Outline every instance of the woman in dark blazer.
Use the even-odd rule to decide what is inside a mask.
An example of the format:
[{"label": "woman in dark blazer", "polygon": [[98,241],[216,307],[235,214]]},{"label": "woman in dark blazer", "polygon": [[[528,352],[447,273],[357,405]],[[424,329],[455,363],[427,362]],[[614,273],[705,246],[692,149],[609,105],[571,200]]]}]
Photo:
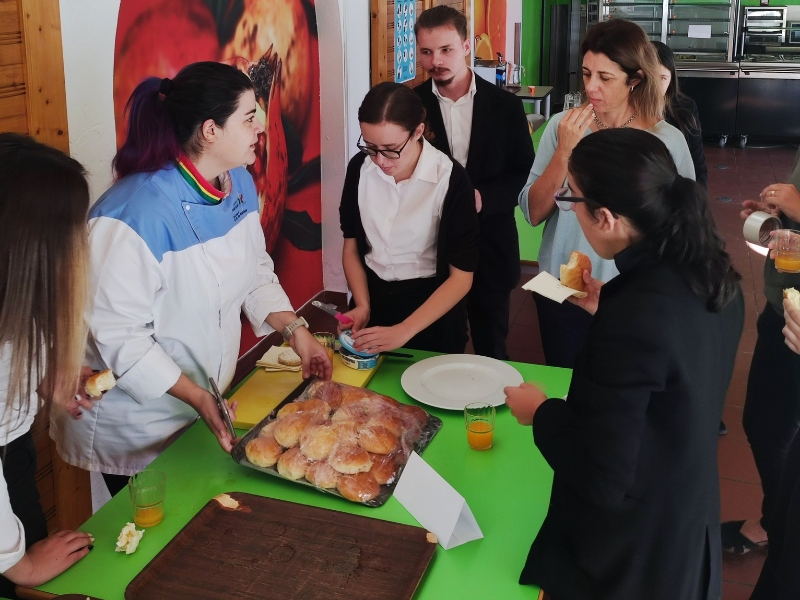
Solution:
[{"label": "woman in dark blazer", "polygon": [[506,389],[507,403],[520,424],[532,426],[535,443],[555,472],[549,511],[530,552],[519,582],[540,586],[553,600],[602,599],[717,599],[721,593],[717,429],[743,324],[744,306],[738,279],[708,209],[703,189],[694,182],[678,175],[668,150],[658,138],[636,129],[608,129],[584,138],[574,149],[569,162],[569,187],[556,193],[560,210],[574,210],[587,240],[601,257],[615,260],[620,274],[603,286],[584,272],[590,296],[576,303],[595,315],[576,363],[567,400],[549,399],[532,384]]}]

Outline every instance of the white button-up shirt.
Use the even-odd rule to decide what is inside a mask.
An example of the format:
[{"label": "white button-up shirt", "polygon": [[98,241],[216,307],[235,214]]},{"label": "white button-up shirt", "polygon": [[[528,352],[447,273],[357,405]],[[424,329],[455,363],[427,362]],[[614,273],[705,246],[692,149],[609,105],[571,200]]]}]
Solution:
[{"label": "white button-up shirt", "polygon": [[466,167],[468,155],[474,104],[474,98],[476,91],[475,75],[470,68],[472,78],[469,90],[465,95],[455,101],[445,97],[439,92],[435,81],[432,82],[432,90],[438,100],[452,157],[462,165]]},{"label": "white button-up shirt", "polygon": [[418,162],[410,178],[399,183],[391,176],[386,175],[372,160],[365,160],[361,170],[358,191],[358,202],[362,222],[371,250],[365,257],[366,265],[385,281],[394,281],[430,277],[436,275],[437,239],[444,199],[449,187],[449,182],[453,164],[449,158],[425,140]]}]

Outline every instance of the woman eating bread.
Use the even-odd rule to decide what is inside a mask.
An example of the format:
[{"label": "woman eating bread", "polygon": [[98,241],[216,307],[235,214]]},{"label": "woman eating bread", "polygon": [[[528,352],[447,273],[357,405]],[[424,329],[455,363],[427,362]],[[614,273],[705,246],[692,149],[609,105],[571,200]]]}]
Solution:
[{"label": "woman eating bread", "polygon": [[[90,552],[93,539],[87,532],[61,531],[49,535],[36,484],[37,455],[30,429],[39,409],[54,400],[53,412],[81,410],[76,399],[86,336],[83,317],[87,298],[87,246],[85,221],[89,203],[89,192],[82,165],[62,153],[22,135],[7,133],[0,134],[0,461],[0,597],[14,597],[15,584],[32,587],[54,578]],[[85,394],[78,395],[80,402],[89,406]]]},{"label": "woman eating bread", "polygon": [[352,333],[356,349],[373,352],[388,351],[404,346],[412,348],[450,353],[463,353],[467,340],[467,320],[464,299],[472,284],[474,271],[478,264],[478,226],[474,191],[464,168],[457,162],[435,148],[425,138],[425,110],[419,96],[406,86],[385,81],[370,89],[357,112],[362,134],[357,146],[361,152],[352,158],[348,166],[340,207],[340,221],[344,236],[343,263],[345,274],[353,299],[348,316],[353,320]]},{"label": "woman eating bread", "polygon": [[[570,153],[581,139],[598,131],[616,128],[627,128],[645,131],[659,138],[668,148],[681,176],[695,179],[692,158],[683,134],[664,120],[664,98],[660,83],[660,67],[656,51],[644,31],[634,23],[619,18],[592,25],[581,45],[583,83],[587,100],[583,106],[557,114],[550,120],[542,136],[528,180],[519,197],[519,205],[527,221],[534,226],[545,222],[539,256],[539,268],[558,278],[560,264],[567,263],[570,252],[579,251],[587,255],[593,266],[593,276],[604,283],[618,273],[613,262],[597,255],[583,235],[574,214],[557,211],[554,195],[565,183]],[[572,368],[578,349],[591,321],[591,317],[571,304],[560,304],[534,293],[545,360],[548,365]]]},{"label": "woman eating bread", "polygon": [[200,416],[226,452],[233,446],[213,395],[207,390],[212,376],[223,391],[232,381],[239,349],[242,311],[259,337],[278,329],[301,358],[303,375],[330,378],[332,365],[325,350],[308,331],[304,320],[298,319],[274,273],[259,220],[259,203],[252,177],[243,166],[255,161],[255,146],[264,129],[256,117],[256,100],[251,80],[236,68],[211,61],[187,65],[172,79],[147,78],[134,91],[128,103],[128,137],[113,160],[117,181],[93,206],[88,219],[93,306],[89,321],[89,356],[95,369],[111,368],[119,384],[79,420],[59,419],[50,428],[62,458],[70,464],[103,473],[112,495],[127,485],[128,476],[142,470]]},{"label": "woman eating bread", "polygon": [[577,356],[567,399],[548,399],[542,390],[530,384],[506,388],[506,402],[521,425],[531,426],[535,443],[555,473],[547,516],[531,548],[520,582],[539,586],[553,598],[680,598],[684,600],[717,598],[721,595],[720,506],[717,460],[718,425],[743,325],[744,305],[739,280],[709,211],[704,189],[679,173],[668,147],[655,136],[640,130],[615,128],[584,137],[573,149],[568,164],[569,197],[562,194],[554,201],[562,214],[573,214],[593,252],[603,260],[613,261],[620,274],[605,284],[584,274],[588,296],[575,302],[592,316],[592,325]]}]

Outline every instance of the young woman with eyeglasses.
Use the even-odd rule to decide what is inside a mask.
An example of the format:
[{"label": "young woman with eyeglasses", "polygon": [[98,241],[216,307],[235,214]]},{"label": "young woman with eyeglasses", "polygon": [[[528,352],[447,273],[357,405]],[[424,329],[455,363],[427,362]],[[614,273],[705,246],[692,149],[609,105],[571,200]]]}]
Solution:
[{"label": "young woman with eyeglasses", "polygon": [[635,129],[609,129],[583,138],[572,151],[568,166],[569,198],[560,189],[555,199],[561,213],[574,215],[588,243],[602,259],[613,260],[620,273],[604,285],[584,272],[584,280],[591,283],[589,296],[575,303],[595,316],[577,357],[567,398],[548,399],[534,384],[506,388],[506,402],[521,425],[532,425],[534,442],[555,472],[548,514],[533,543],[520,582],[539,586],[554,600],[604,598],[680,598],[684,600],[716,599],[721,593],[720,503],[717,464],[718,424],[732,372],[744,316],[744,301],[736,273],[709,211],[704,190],[691,179],[679,175],[667,146],[653,134]]},{"label": "young woman with eyeglasses", "polygon": [[367,92],[358,113],[361,133],[357,146],[361,152],[352,158],[348,166],[340,207],[340,221],[344,237],[343,266],[352,297],[351,310],[346,314],[353,319],[352,331],[356,349],[374,352],[391,350],[402,346],[451,353],[463,352],[467,339],[467,321],[463,299],[472,285],[473,273],[478,263],[478,226],[473,189],[463,167],[432,146],[425,138],[425,110],[418,95],[406,86],[385,81]]}]

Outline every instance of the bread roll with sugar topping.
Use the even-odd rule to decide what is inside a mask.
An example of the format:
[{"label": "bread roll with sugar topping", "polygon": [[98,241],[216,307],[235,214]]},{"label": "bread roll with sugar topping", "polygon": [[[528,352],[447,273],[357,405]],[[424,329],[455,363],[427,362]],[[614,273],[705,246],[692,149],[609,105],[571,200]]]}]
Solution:
[{"label": "bread roll with sugar topping", "polygon": [[276,440],[279,444],[285,448],[290,448],[297,445],[303,432],[310,426],[321,422],[319,416],[314,412],[297,412],[278,420],[273,432]]},{"label": "bread roll with sugar topping", "polygon": [[344,475],[339,478],[337,485],[337,489],[343,496],[349,500],[357,502],[368,502],[380,494],[380,486],[373,476],[368,473],[359,473],[352,475]]},{"label": "bread roll with sugar topping", "polygon": [[560,284],[576,291],[585,292],[585,284],[583,280],[583,271],[587,269],[591,275],[592,267],[591,261],[587,255],[577,251],[571,251],[568,263],[560,265]]},{"label": "bread roll with sugar topping", "polygon": [[246,444],[245,449],[246,456],[249,462],[256,466],[266,468],[274,466],[276,464],[283,453],[283,449],[271,435],[264,437],[257,437]]},{"label": "bread roll with sugar topping", "polygon": [[310,427],[302,433],[300,440],[300,449],[309,459],[317,461],[325,459],[330,453],[336,444],[338,439],[337,432],[332,425],[320,425]]},{"label": "bread roll with sugar topping", "polygon": [[337,471],[344,474],[352,474],[369,471],[372,465],[370,457],[367,451],[357,445],[340,443],[335,446],[328,458],[329,464]]},{"label": "bread roll with sugar topping", "polygon": [[370,453],[384,455],[392,453],[399,445],[399,438],[384,427],[378,426],[374,427],[365,427],[359,430],[359,445]]},{"label": "bread roll with sugar topping", "polygon": [[326,461],[318,461],[310,464],[305,475],[306,479],[312,484],[324,489],[331,489],[336,488],[338,480],[341,475]]},{"label": "bread roll with sugar topping", "polygon": [[305,476],[310,463],[307,457],[302,453],[297,446],[288,450],[282,454],[277,463],[277,469],[280,475],[292,480],[298,480]]}]

